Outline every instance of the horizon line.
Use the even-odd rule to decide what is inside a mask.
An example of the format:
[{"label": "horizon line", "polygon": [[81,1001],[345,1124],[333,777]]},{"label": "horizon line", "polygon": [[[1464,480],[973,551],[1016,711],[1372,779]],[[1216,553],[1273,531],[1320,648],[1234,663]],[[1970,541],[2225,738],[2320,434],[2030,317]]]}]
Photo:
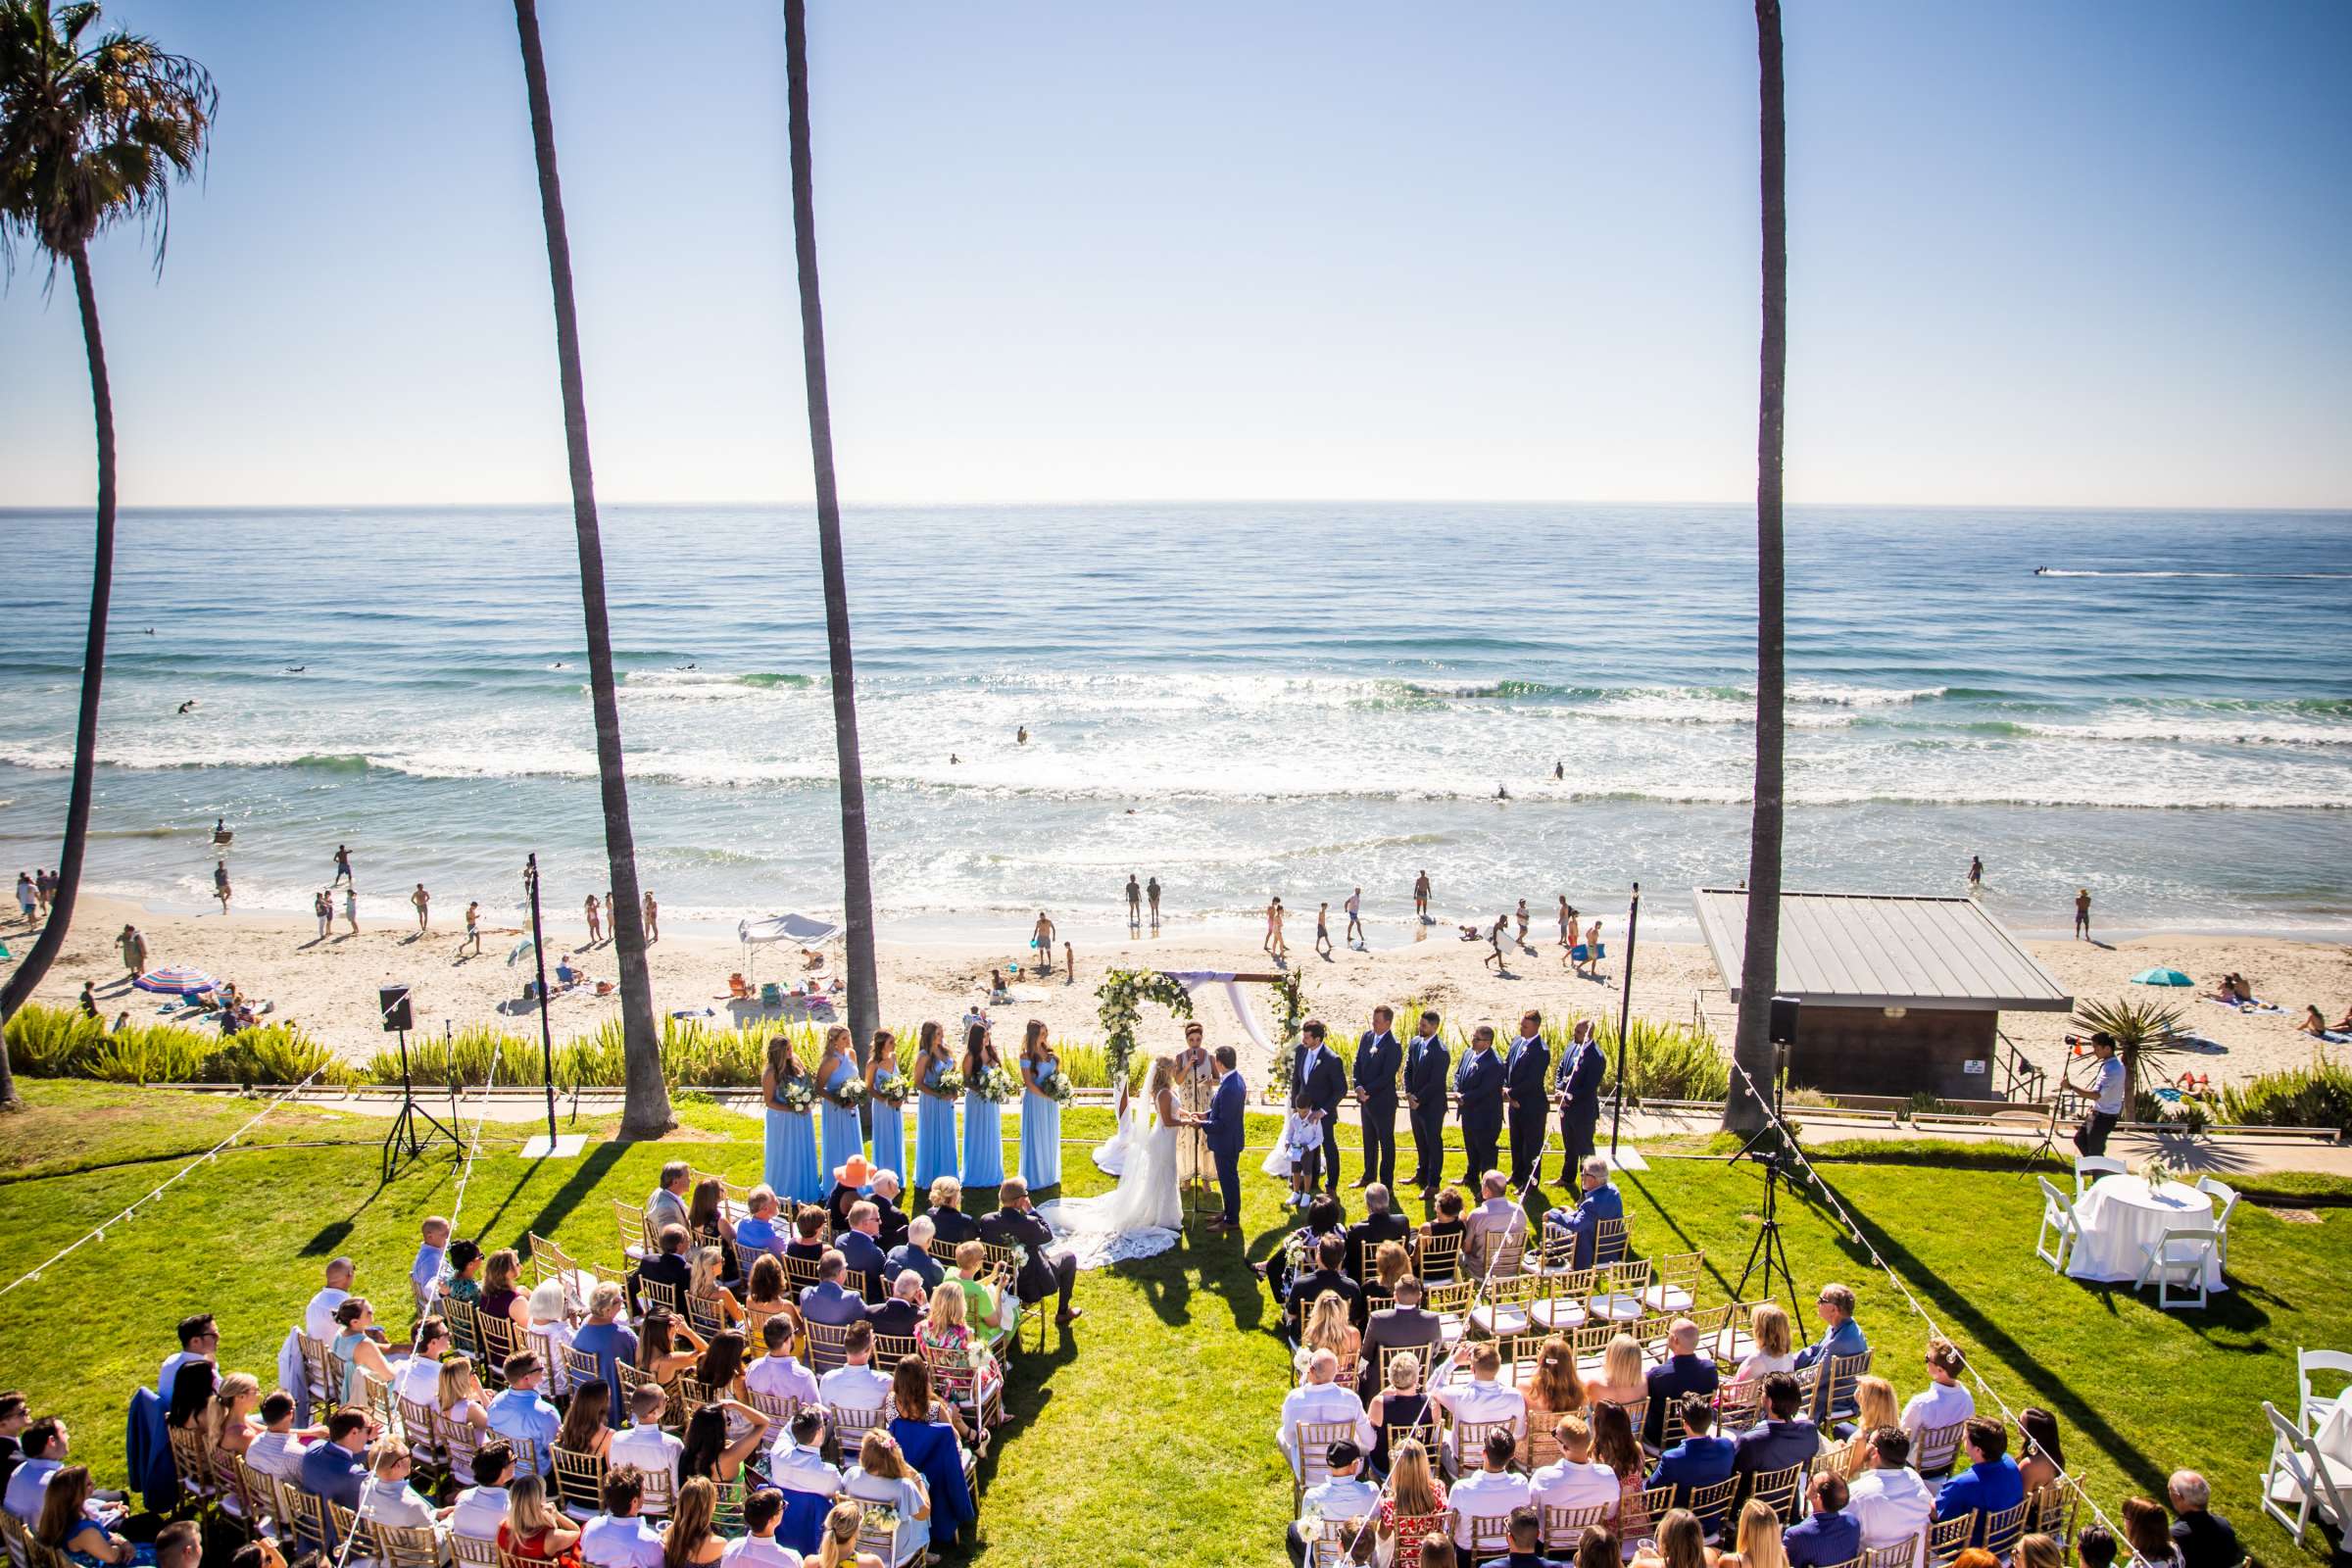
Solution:
[{"label": "horizon line", "polygon": [[[1386,507],[1592,507],[1755,509],[1752,500],[1650,499],[1569,497],[1472,498],[1446,497],[1261,497],[1177,498],[1145,496],[1072,499],[844,500],[842,511],[1006,508],[1062,509],[1108,507],[1381,506]],[[1785,509],[1831,510],[1895,509],[1913,511],[2316,514],[2352,516],[2352,505],[2267,505],[2232,503],[2059,503],[1879,500],[1859,501],[1788,501]],[[533,500],[482,501],[281,501],[119,504],[117,513],[527,511],[572,507],[569,496]],[[598,497],[599,508],[735,510],[815,509],[814,498],[694,500]],[[0,504],[0,516],[90,512],[95,499],[56,504]]]}]

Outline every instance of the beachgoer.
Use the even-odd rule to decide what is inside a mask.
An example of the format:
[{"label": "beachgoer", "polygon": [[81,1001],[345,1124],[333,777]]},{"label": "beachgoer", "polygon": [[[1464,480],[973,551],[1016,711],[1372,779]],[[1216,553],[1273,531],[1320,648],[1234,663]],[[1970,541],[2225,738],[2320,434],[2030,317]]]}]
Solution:
[{"label": "beachgoer", "polygon": [[2074,934],[2077,939],[2089,940],[2089,917],[2091,899],[2086,887],[2079,888],[2075,902]]},{"label": "beachgoer", "polygon": [[658,914],[659,908],[655,898],[649,890],[642,895],[642,904],[646,942],[650,944],[659,940]]},{"label": "beachgoer", "polygon": [[21,871],[16,888],[16,894],[23,921],[28,925],[36,923],[37,897],[36,884],[30,873]]},{"label": "beachgoer", "polygon": [[331,933],[333,905],[330,893],[321,889],[314,898],[314,913],[318,923],[318,939],[323,942]]},{"label": "beachgoer", "polygon": [[1314,941],[1316,952],[1327,959],[1331,957],[1333,950],[1328,931],[1329,901],[1324,901],[1319,905]]},{"label": "beachgoer", "polygon": [[1984,870],[1984,865],[1981,857],[1972,856],[1972,860],[1967,879],[1968,894],[1972,897],[1981,895]]},{"label": "beachgoer", "polygon": [[1161,888],[1155,876],[1147,881],[1146,891],[1151,924],[1155,930],[1160,922],[1160,909]]},{"label": "beachgoer", "polygon": [[617,941],[617,924],[614,914],[615,906],[613,893],[609,889],[603,897],[604,924],[611,940]]},{"label": "beachgoer", "polygon": [[1522,949],[1527,948],[1527,940],[1530,922],[1530,914],[1526,901],[1523,897],[1517,903],[1515,913],[1517,940]]},{"label": "beachgoer", "polygon": [[1063,945],[1065,985],[1074,984],[1074,951],[1072,945],[1065,941]]},{"label": "beachgoer", "polygon": [[1569,905],[1563,893],[1558,899],[1558,906],[1557,915],[1560,944],[1564,950],[1572,945],[1572,928],[1578,912]]},{"label": "beachgoer", "polygon": [[143,936],[134,926],[126,923],[117,941],[118,951],[128,977],[134,979],[147,969],[148,951]]},{"label": "beachgoer", "polygon": [[185,715],[197,707],[197,701],[192,699],[183,702],[175,711],[180,715]]},{"label": "beachgoer", "polygon": [[330,887],[336,882],[351,882],[354,878],[348,847],[340,844],[333,857],[334,875],[330,882]]},{"label": "beachgoer", "polygon": [[1016,729],[1016,744],[1025,745],[1028,738],[1028,732],[1024,724]]},{"label": "beachgoer", "polygon": [[585,917],[589,932],[589,941],[592,946],[602,940],[602,924],[600,907],[597,896],[592,893],[586,897],[584,906]]},{"label": "beachgoer", "polygon": [[85,1017],[95,1019],[101,1016],[94,998],[94,982],[84,980],[78,1001],[79,1009]]},{"label": "beachgoer", "polygon": [[413,893],[410,901],[416,911],[419,924],[419,933],[424,935],[429,929],[429,908],[430,895],[420,881]]},{"label": "beachgoer", "polygon": [[1284,912],[1279,896],[1272,898],[1266,911],[1267,929],[1260,948],[1279,962],[1287,957],[1287,946],[1283,934]]},{"label": "beachgoer", "polygon": [[1139,881],[1131,871],[1125,886],[1125,893],[1128,911],[1128,924],[1131,931],[1140,928],[1142,891]]},{"label": "beachgoer", "polygon": [[481,939],[479,922],[480,910],[478,901],[471,901],[465,911],[466,940],[459,950],[462,954],[469,943],[476,956],[481,953]]},{"label": "beachgoer", "polygon": [[1045,911],[1041,910],[1033,929],[1031,946],[1036,955],[1038,969],[1042,973],[1051,971],[1055,927]]},{"label": "beachgoer", "polygon": [[1416,875],[1412,893],[1416,915],[1423,923],[1427,923],[1429,918],[1428,908],[1431,896],[1431,882],[1425,869]]},{"label": "beachgoer", "polygon": [[232,895],[229,876],[227,872],[224,859],[220,859],[217,861],[215,877],[216,896],[220,904],[223,915],[227,913]]},{"label": "beachgoer", "polygon": [[1556,761],[1553,774],[1555,781],[1564,781],[1564,761]]},{"label": "beachgoer", "polygon": [[350,934],[356,935],[359,929],[357,921],[357,902],[356,885],[346,886],[343,905],[343,912]]},{"label": "beachgoer", "polygon": [[1348,920],[1346,939],[1351,946],[1361,949],[1367,945],[1360,916],[1361,899],[1361,889],[1359,885],[1353,889],[1344,906]]},{"label": "beachgoer", "polygon": [[1586,928],[1586,962],[1588,975],[1592,978],[1599,979],[1598,964],[1602,956],[1601,922],[1597,918]]},{"label": "beachgoer", "polygon": [[2316,1037],[2324,1036],[2328,1032],[2328,1025],[2320,1008],[2315,1004],[2308,1004],[2305,1016],[2296,1026],[2297,1031]]},{"label": "beachgoer", "polygon": [[1506,912],[1498,914],[1487,937],[1491,952],[1481,963],[1492,965],[1497,974],[1504,973],[1502,943],[1510,918]]}]

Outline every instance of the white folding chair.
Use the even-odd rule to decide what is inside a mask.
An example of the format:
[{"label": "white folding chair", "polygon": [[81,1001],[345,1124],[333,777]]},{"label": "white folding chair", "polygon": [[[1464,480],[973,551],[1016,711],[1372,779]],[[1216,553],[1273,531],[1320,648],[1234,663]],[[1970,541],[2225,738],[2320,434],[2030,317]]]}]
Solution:
[{"label": "white folding chair", "polygon": [[[2054,1272],[2063,1272],[2065,1253],[2069,1246],[2079,1241],[2081,1235],[2072,1200],[2046,1177],[2036,1176],[2046,1201],[2036,1245],[2036,1255],[2049,1263]],[[2056,1233],[2055,1246],[2049,1241],[2053,1229]]]},{"label": "white folding chair", "polygon": [[2196,1190],[2218,1200],[2219,1206],[2215,1219],[2218,1262],[2226,1275],[2229,1263],[2229,1226],[2231,1213],[2239,1200],[2239,1194],[2228,1184],[2211,1176],[2202,1176],[2196,1183]]},{"label": "white folding chair", "polygon": [[2098,1177],[2111,1174],[2125,1174],[2128,1166],[2120,1159],[2109,1156],[2078,1156],[2075,1162],[2076,1198],[2078,1202]]},{"label": "white folding chair", "polygon": [[2352,1384],[2340,1389],[2334,1395],[2323,1396],[2314,1394],[2312,1378],[2313,1371],[2337,1373],[2352,1379],[2352,1354],[2334,1351],[2298,1349],[2298,1413],[2305,1430],[2314,1430],[2331,1411],[2340,1398],[2352,1394]]},{"label": "white folding chair", "polygon": [[[2282,1414],[2267,1399],[2262,1407],[2274,1431],[2274,1447],[2264,1475],[2263,1510],[2290,1531],[2298,1547],[2315,1510],[2325,1522],[2334,1523],[2341,1531],[2352,1518],[2333,1469],[2312,1446],[2298,1425]],[[2287,1507],[2297,1510],[2290,1517]]]},{"label": "white folding chair", "polygon": [[[2207,1265],[2215,1257],[2216,1238],[2211,1220],[2164,1229],[2159,1241],[2142,1245],[2143,1266],[2135,1282],[2135,1292],[2153,1282],[2157,1285],[2159,1310],[2191,1305],[2202,1309],[2208,1301]],[[2171,1288],[2176,1280],[2194,1287],[2193,1300],[2184,1291],[2176,1298]]]}]

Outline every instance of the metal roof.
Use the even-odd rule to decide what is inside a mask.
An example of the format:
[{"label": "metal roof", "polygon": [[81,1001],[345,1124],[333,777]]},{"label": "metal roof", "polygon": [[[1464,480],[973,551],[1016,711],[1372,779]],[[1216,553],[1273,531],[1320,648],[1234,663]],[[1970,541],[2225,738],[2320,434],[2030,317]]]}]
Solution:
[{"label": "metal roof", "polygon": [[[1777,963],[1778,993],[1833,1007],[1912,1006],[1957,1010],[2071,1010],[2074,999],[2005,927],[1968,898],[1783,893]],[[1737,1000],[1742,960],[1748,894],[1744,889],[1696,888],[1692,900],[1709,952]]]}]

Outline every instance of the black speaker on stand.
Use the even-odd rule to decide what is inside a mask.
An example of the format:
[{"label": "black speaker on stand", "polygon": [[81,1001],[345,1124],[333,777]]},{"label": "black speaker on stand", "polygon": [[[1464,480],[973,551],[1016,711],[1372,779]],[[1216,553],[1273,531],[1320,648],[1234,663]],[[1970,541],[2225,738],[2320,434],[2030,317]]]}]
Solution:
[{"label": "black speaker on stand", "polygon": [[454,1131],[415,1103],[406,1035],[414,1026],[410,986],[390,982],[379,987],[379,1007],[384,1031],[398,1035],[401,1065],[402,1102],[382,1147],[381,1177],[387,1183],[397,1171],[403,1160],[420,1155],[435,1134],[447,1139],[455,1151],[463,1146]]}]

